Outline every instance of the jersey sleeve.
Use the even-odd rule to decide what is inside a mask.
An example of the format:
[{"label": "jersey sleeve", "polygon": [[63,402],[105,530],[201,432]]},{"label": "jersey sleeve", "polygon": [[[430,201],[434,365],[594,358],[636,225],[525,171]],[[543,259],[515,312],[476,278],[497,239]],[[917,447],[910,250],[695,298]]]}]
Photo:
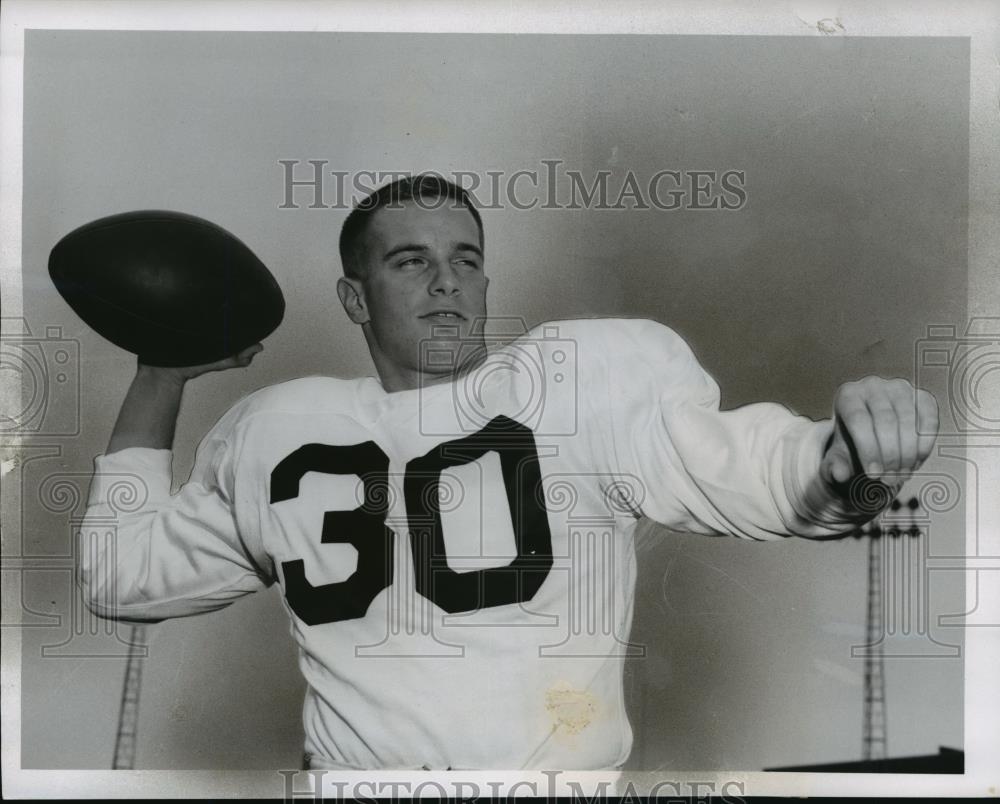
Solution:
[{"label": "jersey sleeve", "polygon": [[77,574],[88,609],[102,617],[151,622],[221,609],[243,596],[269,586],[274,580],[264,569],[267,559],[249,548],[237,525],[235,489],[239,442],[234,430],[240,415],[235,407],[199,443],[190,479],[171,496],[171,450],[132,447],[97,457],[85,516],[78,533]]},{"label": "jersey sleeve", "polygon": [[873,511],[856,511],[822,481],[819,470],[824,447],[833,429],[833,421],[814,421],[775,403],[756,403],[722,412],[718,384],[699,364],[688,344],[673,330],[649,320],[620,320],[610,323],[596,364],[608,391],[598,397],[599,415],[609,424],[612,473],[630,490],[634,511],[673,529],[767,541],[789,536],[824,538],[847,532],[875,515]]}]

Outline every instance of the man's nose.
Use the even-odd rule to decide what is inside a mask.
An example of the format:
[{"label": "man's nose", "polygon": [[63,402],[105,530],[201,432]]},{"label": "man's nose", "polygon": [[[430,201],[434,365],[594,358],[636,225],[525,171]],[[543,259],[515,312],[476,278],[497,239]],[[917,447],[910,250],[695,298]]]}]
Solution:
[{"label": "man's nose", "polygon": [[461,291],[459,279],[455,270],[448,260],[440,260],[436,262],[434,271],[429,288],[430,294],[445,295],[455,295]]}]

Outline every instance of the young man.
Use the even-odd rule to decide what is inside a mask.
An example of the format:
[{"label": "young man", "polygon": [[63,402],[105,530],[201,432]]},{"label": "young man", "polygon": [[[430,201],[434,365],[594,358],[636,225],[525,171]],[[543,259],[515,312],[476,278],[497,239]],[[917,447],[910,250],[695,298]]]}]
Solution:
[{"label": "young man", "polygon": [[[184,383],[203,372],[248,364],[260,345],[220,363],[183,369],[138,368],[105,455],[97,458],[88,516],[118,515],[117,541],[81,549],[80,577],[90,609],[101,616],[148,622],[220,609],[246,594],[279,582],[308,685],[304,711],[306,751],[314,768],[610,769],[624,763],[633,742],[621,690],[635,582],[632,530],[641,515],[675,528],[754,539],[823,538],[849,531],[880,512],[861,486],[877,480],[897,486],[928,456],[937,424],[934,399],[903,381],[870,377],[837,389],[830,421],[815,422],[768,403],[720,413],[718,389],[677,333],[649,320],[593,319],[546,324],[490,353],[485,348],[486,290],[482,222],[464,191],[440,180],[421,176],[382,187],[350,214],[342,233],[339,296],[350,319],[362,328],[379,379],[302,378],[259,390],[234,404],[201,442],[190,481],[170,496],[170,447]],[[146,485],[146,498],[136,511],[114,512],[107,475],[133,473]]]}]

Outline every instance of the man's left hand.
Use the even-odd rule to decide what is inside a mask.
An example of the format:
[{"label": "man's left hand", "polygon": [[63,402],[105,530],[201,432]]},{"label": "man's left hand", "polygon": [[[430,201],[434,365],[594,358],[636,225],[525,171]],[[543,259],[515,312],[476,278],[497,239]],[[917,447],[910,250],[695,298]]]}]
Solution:
[{"label": "man's left hand", "polygon": [[936,399],[928,392],[917,388],[904,379],[884,379],[875,375],[839,386],[834,403],[835,431],[821,462],[821,476],[830,486],[843,487],[862,474],[884,483],[896,492],[908,478],[930,455],[938,429],[938,411]]}]

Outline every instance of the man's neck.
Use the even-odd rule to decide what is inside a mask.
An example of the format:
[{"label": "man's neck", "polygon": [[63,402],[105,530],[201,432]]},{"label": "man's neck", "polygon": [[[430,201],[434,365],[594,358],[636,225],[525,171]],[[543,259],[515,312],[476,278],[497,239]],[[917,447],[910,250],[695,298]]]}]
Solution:
[{"label": "man's neck", "polygon": [[373,352],[372,357],[382,387],[388,393],[398,392],[452,382],[460,378],[480,365],[486,357],[487,351],[484,345],[461,361],[458,366],[450,370],[431,372],[414,369],[393,363],[380,353]]},{"label": "man's neck", "polygon": [[388,393],[400,392],[450,382],[457,376],[450,373],[439,374],[415,371],[380,371],[376,363],[376,368],[382,388]]}]

